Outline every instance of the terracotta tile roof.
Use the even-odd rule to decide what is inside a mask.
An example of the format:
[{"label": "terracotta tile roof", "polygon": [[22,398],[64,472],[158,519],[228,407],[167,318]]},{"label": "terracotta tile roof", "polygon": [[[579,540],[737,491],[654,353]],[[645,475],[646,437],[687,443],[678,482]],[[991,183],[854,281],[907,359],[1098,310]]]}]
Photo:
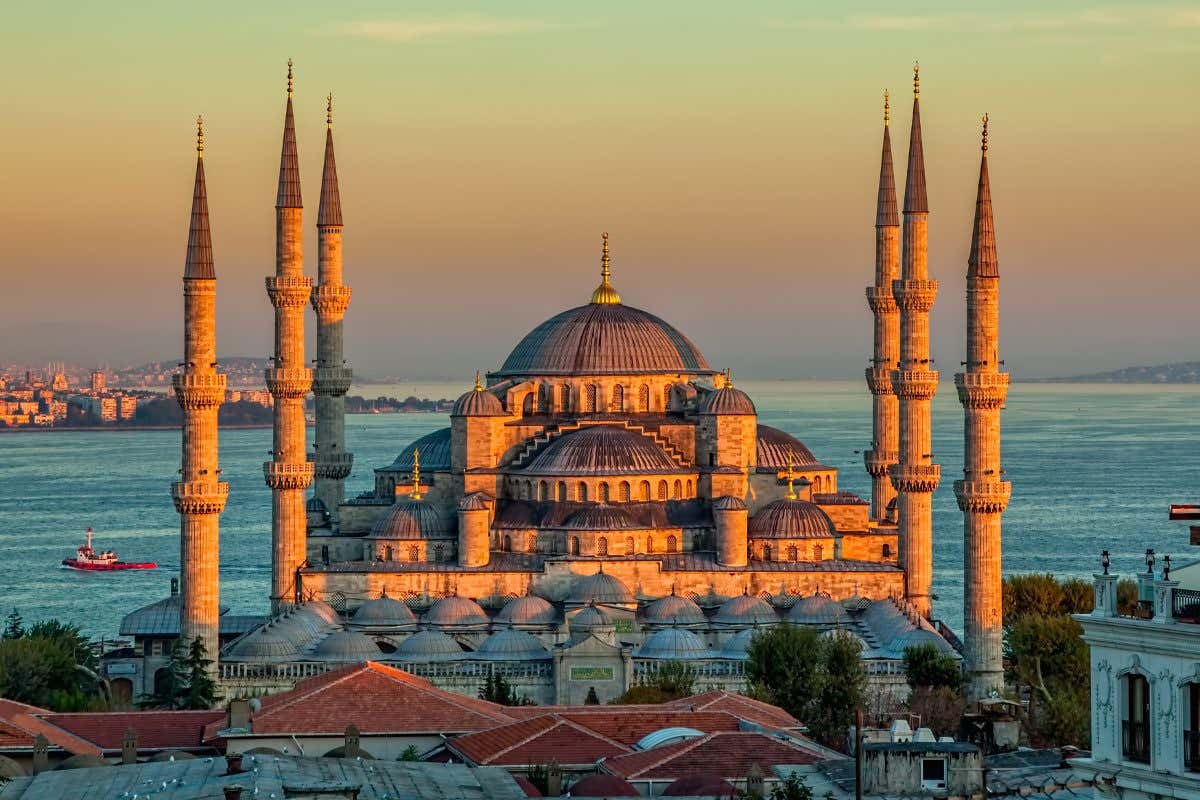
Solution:
[{"label": "terracotta tile roof", "polygon": [[34,735],[12,723],[0,719],[0,751],[18,748],[32,748],[34,744]]},{"label": "terracotta tile roof", "polygon": [[44,709],[8,700],[0,700],[0,747],[32,747],[34,738],[39,734],[44,735],[52,748],[56,747],[74,755],[80,754],[101,755],[101,749],[94,744],[69,732],[59,728],[42,719],[37,715],[52,713]]},{"label": "terracotta tile roof", "polygon": [[117,751],[121,749],[125,731],[130,727],[138,734],[138,750],[193,749],[203,746],[206,738],[204,734],[207,725],[225,719],[226,712],[219,710],[181,711],[152,710],[136,712],[90,712],[45,714],[41,718],[48,723],[90,742],[107,751]]},{"label": "terracotta tile roof", "polygon": [[628,779],[647,779],[670,780],[687,775],[713,775],[728,779],[744,779],[755,764],[765,774],[770,774],[770,767],[776,764],[809,764],[824,760],[826,756],[815,748],[811,749],[802,744],[755,732],[716,732],[700,737],[608,759],[601,764],[601,769]]},{"label": "terracotta tile roof", "polygon": [[[343,734],[348,725],[355,724],[363,734],[402,733],[463,733],[489,729],[515,721],[501,705],[459,695],[436,688],[427,680],[376,662],[368,662],[347,666],[300,682],[292,690],[263,698],[261,709],[252,716],[251,733]],[[222,720],[207,725],[206,736],[215,737],[226,723]]]},{"label": "terracotta tile roof", "polygon": [[745,721],[769,727],[784,729],[795,729],[801,727],[802,723],[786,711],[776,706],[741,695],[719,690],[715,690],[705,693],[669,702],[666,706],[679,709],[691,709],[695,711],[725,712]]}]

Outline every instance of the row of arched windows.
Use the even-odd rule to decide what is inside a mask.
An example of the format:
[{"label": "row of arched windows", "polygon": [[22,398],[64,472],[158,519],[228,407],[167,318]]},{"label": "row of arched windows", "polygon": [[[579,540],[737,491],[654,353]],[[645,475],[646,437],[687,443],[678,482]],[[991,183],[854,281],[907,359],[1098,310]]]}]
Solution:
[{"label": "row of arched windows", "polygon": [[[442,563],[448,560],[448,548],[442,544],[437,544],[432,549],[432,562],[437,563]],[[387,545],[377,554],[380,561],[397,561],[397,553],[393,546]],[[422,561],[421,547],[415,544],[407,547],[407,561],[416,563]]]},{"label": "row of arched windows", "polygon": [[[651,387],[644,383],[637,386],[635,397],[626,397],[634,390],[622,384],[615,384],[607,396],[603,398],[599,384],[589,383],[584,385],[573,403],[571,384],[562,384],[554,388],[544,384],[526,394],[522,401],[522,412],[524,416],[549,413],[553,411],[589,413],[649,413],[651,409]],[[668,384],[663,391],[663,409],[671,408],[671,388]]]},{"label": "row of arched windows", "polygon": [[695,489],[694,480],[675,479],[671,481],[661,479],[654,483],[646,479],[639,482],[621,481],[614,484],[607,481],[597,481],[593,492],[586,481],[575,482],[542,480],[535,482],[531,480],[513,482],[513,492],[516,499],[565,502],[570,501],[587,502],[591,497],[602,503],[639,501],[640,502],[678,500],[693,497]]},{"label": "row of arched windows", "polygon": [[811,491],[814,493],[830,493],[834,491],[833,486],[833,479],[832,475],[815,475],[810,478],[811,484]]},{"label": "row of arched windows", "polygon": [[[606,536],[598,536],[594,543],[594,555],[602,557],[613,555],[638,555],[638,543],[634,536],[625,536],[623,552],[617,553],[610,548],[610,539]],[[679,538],[673,534],[667,536],[661,545],[656,545],[653,534],[647,534],[642,553],[651,554],[656,552],[679,553]],[[528,533],[525,538],[525,552],[533,554],[538,552],[538,538],[536,533]],[[582,546],[581,537],[572,535],[567,546],[571,555],[582,555]],[[504,552],[514,552],[515,538],[510,534],[505,534],[500,540],[500,549]],[[554,546],[557,553],[562,552],[565,544],[561,540]],[[440,551],[439,545],[434,551]]]},{"label": "row of arched windows", "polygon": [[[778,554],[780,560],[785,560],[791,562],[797,562],[805,555],[796,544],[788,545],[785,550],[782,546],[777,551],[769,544],[762,544],[760,552],[761,561],[775,561]],[[820,544],[816,544],[813,548],[811,561],[823,561],[824,547]]]}]

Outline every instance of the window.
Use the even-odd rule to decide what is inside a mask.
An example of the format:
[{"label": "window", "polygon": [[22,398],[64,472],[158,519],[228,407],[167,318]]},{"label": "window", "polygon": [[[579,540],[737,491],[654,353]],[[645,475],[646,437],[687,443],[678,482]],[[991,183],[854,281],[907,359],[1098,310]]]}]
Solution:
[{"label": "window", "polygon": [[689,498],[693,496],[693,482],[689,479],[686,483],[686,496]]},{"label": "window", "polygon": [[612,396],[611,411],[619,413],[624,412],[624,388],[622,384],[618,384],[613,387]]},{"label": "window", "polygon": [[551,401],[552,391],[550,385],[542,384],[538,386],[537,401],[537,410],[542,414],[551,412]]},{"label": "window", "polygon": [[588,498],[587,484],[580,482],[577,487],[577,500],[581,502],[586,502]]},{"label": "window", "polygon": [[418,545],[410,545],[408,552],[409,562],[416,562],[420,560],[420,551]]},{"label": "window", "polygon": [[631,488],[628,481],[622,481],[619,488],[619,498],[621,502],[629,502],[631,498]]},{"label": "window", "polygon": [[549,484],[545,481],[540,481],[538,488],[538,497],[539,501],[546,502],[549,498]]},{"label": "window", "polygon": [[799,561],[799,551],[797,545],[790,545],[787,549],[787,556],[789,561],[794,562]]},{"label": "window", "polygon": [[581,550],[580,545],[580,540],[578,536],[571,538],[571,554],[576,556],[580,555]]},{"label": "window", "polygon": [[588,384],[585,389],[584,406],[583,411],[586,413],[594,413],[597,408],[597,394],[598,392],[596,384]]},{"label": "window", "polygon": [[892,554],[890,544],[884,543],[882,546],[882,554],[881,552],[883,558],[889,558]]},{"label": "window", "polygon": [[649,412],[650,408],[650,389],[648,385],[643,384],[639,387],[638,400],[638,411],[645,412]]},{"label": "window", "polygon": [[557,500],[564,503],[567,499],[567,486],[565,482],[559,481],[557,485]]},{"label": "window", "polygon": [[669,385],[664,387],[663,394],[663,408],[665,412],[670,410],[671,402],[671,388]]},{"label": "window", "polygon": [[823,560],[823,545],[819,544],[816,544],[813,549],[813,556],[815,561],[819,561]]},{"label": "window", "polygon": [[526,549],[528,553],[537,553],[537,535],[530,533],[527,538],[527,545]]},{"label": "window", "polygon": [[657,489],[657,500],[664,501],[668,499],[668,483],[664,480],[660,480]]},{"label": "window", "polygon": [[1150,692],[1148,680],[1144,675],[1131,673],[1125,677],[1125,717],[1122,723],[1122,755],[1127,760],[1147,764],[1151,763]]},{"label": "window", "polygon": [[768,545],[764,545],[762,551],[762,560],[768,562],[772,560],[772,548]]},{"label": "window", "polygon": [[935,758],[922,758],[922,789],[929,790],[946,789],[946,769],[947,763],[945,759]]},{"label": "window", "polygon": [[522,412],[523,416],[533,416],[535,409],[535,395],[531,392],[525,395],[522,402]]},{"label": "window", "polygon": [[639,499],[644,502],[650,501],[650,485],[649,481],[641,481],[639,488]]},{"label": "window", "polygon": [[570,411],[571,403],[571,390],[569,385],[564,384],[559,386],[559,394],[560,410],[564,412]]},{"label": "window", "polygon": [[1184,718],[1186,728],[1184,732],[1184,763],[1185,769],[1191,772],[1200,772],[1200,682],[1193,682],[1184,685],[1184,692],[1187,706]]},{"label": "window", "polygon": [[625,555],[634,555],[636,550],[635,541],[633,537],[626,537],[625,548]]},{"label": "window", "polygon": [[393,550],[392,546],[385,546],[385,556],[384,560],[389,561],[389,562],[394,560]]},{"label": "window", "polygon": [[323,563],[328,564],[330,561],[330,551],[328,545],[321,545],[321,559]]},{"label": "window", "polygon": [[506,534],[503,538],[502,542],[502,550],[505,552],[511,552],[512,548],[512,540],[511,535]]},{"label": "window", "polygon": [[654,541],[652,535],[648,535],[646,542],[646,553],[650,554],[654,552]]},{"label": "window", "polygon": [[676,500],[681,499],[682,491],[682,483],[680,480],[676,479],[673,484],[672,491],[672,498]]},{"label": "window", "polygon": [[673,534],[667,537],[667,553],[673,553],[677,552],[678,542],[677,538]]},{"label": "window", "polygon": [[610,499],[610,490],[608,482],[601,482],[598,486],[598,501],[602,503],[608,503]]},{"label": "window", "polygon": [[608,556],[608,541],[606,537],[600,536],[596,543],[596,555],[603,557]]},{"label": "window", "polygon": [[440,563],[444,561],[445,551],[445,547],[441,544],[437,544],[434,549],[434,558],[435,562]]}]

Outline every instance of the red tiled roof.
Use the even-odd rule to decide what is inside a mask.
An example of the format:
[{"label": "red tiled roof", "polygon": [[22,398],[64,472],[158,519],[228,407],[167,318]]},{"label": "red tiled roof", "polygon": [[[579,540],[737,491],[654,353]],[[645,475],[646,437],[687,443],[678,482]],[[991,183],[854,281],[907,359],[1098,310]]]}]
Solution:
[{"label": "red tiled roof", "polygon": [[668,702],[665,706],[677,709],[692,709],[696,711],[721,711],[729,713],[745,721],[776,728],[791,729],[802,727],[802,723],[787,712],[776,706],[741,695],[719,690],[715,690],[706,693]]},{"label": "red tiled roof", "polygon": [[5,720],[0,720],[0,750],[15,748],[32,748],[34,744],[34,736],[27,731]]},{"label": "red tiled roof", "polygon": [[552,760],[562,764],[591,764],[602,758],[631,752],[629,747],[555,713],[459,737],[447,743],[449,749],[475,765],[509,766],[547,763]]},{"label": "red tiled roof", "polygon": [[49,710],[7,699],[0,698],[0,719],[11,719],[17,715],[26,714],[42,714],[51,713]]},{"label": "red tiled roof", "polygon": [[[353,724],[364,734],[403,733],[462,733],[484,730],[515,721],[503,706],[438,689],[427,680],[376,662],[365,662],[344,667],[300,682],[292,690],[263,698],[261,709],[251,717],[252,734],[276,733],[307,734],[343,734],[348,725]],[[206,736],[215,737],[226,723],[222,720],[207,725]]]},{"label": "red tiled roof", "polygon": [[794,742],[755,732],[717,732],[700,737],[608,759],[600,765],[604,770],[628,779],[661,779],[670,780],[689,775],[711,775],[728,779],[744,779],[755,764],[766,775],[774,764],[808,764],[823,760],[827,757],[818,751]]},{"label": "red tiled roof", "polygon": [[101,755],[101,749],[92,743],[41,719],[37,714],[51,714],[47,710],[8,700],[0,700],[0,747],[32,747],[34,738],[39,734],[44,735],[50,746],[58,748],[74,755],[80,754]]},{"label": "red tiled roof", "polygon": [[137,733],[138,750],[193,749],[202,746],[205,740],[204,732],[208,724],[225,719],[226,713],[220,710],[179,711],[174,710],[150,710],[137,712],[48,713],[42,715],[42,719],[57,727],[91,742],[107,751],[121,750],[126,729],[131,728]]}]

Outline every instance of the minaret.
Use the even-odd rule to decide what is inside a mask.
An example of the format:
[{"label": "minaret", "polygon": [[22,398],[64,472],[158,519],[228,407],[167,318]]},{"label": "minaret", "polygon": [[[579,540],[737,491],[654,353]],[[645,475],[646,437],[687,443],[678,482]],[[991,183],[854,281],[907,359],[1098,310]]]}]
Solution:
[{"label": "minaret", "polygon": [[932,559],[932,494],[940,482],[940,467],[932,462],[931,429],[931,401],[937,390],[938,372],[930,369],[929,314],[937,295],[937,281],[928,279],[927,252],[928,203],[926,190],[919,109],[919,69],[914,66],[914,98],[903,214],[903,237],[901,278],[893,283],[893,291],[900,313],[900,360],[891,380],[899,402],[899,461],[890,471],[897,493],[897,516],[900,565],[905,573],[906,597],[921,614],[929,616],[931,609]]},{"label": "minaret", "polygon": [[275,310],[275,353],[272,367],[266,370],[267,386],[274,398],[273,459],[263,464],[266,483],[272,490],[272,611],[278,611],[292,601],[296,590],[295,576],[306,556],[306,533],[305,492],[312,482],[314,467],[306,458],[305,399],[312,382],[312,370],[305,366],[304,311],[312,292],[312,279],[303,275],[302,236],[302,204],[292,100],[293,88],[292,64],[289,59],[287,98],[276,207],[276,275],[266,278],[266,288]]},{"label": "minaret", "polygon": [[181,536],[180,569],[181,585],[180,634],[186,648],[197,638],[203,642],[208,656],[215,664],[219,649],[219,516],[225,507],[229,484],[219,481],[218,450],[218,410],[225,396],[226,376],[216,371],[215,314],[216,278],[212,252],[204,168],[202,119],[197,119],[197,157],[187,250],[183,277],[185,328],[183,370],[173,376],[173,388],[183,412],[181,479],[172,485],[172,496],[179,515]]},{"label": "minaret", "polygon": [[1012,485],[1003,479],[1000,464],[1000,411],[1006,399],[1010,375],[1001,371],[998,356],[998,307],[999,279],[987,157],[988,118],[984,115],[978,190],[967,276],[967,352],[964,372],[955,376],[956,388],[965,412],[964,435],[964,478],[954,483],[958,504],[964,515],[964,595],[965,655],[969,699],[975,700],[1003,690],[1002,621],[1001,516],[1008,503]]},{"label": "minaret", "polygon": [[873,397],[873,444],[864,454],[866,469],[872,478],[871,519],[884,520],[888,515],[888,506],[896,494],[888,472],[898,460],[898,405],[891,381],[891,373],[897,369],[899,353],[899,312],[893,292],[893,283],[899,276],[899,227],[889,123],[890,111],[887,92],[885,92],[883,140],[875,228],[875,283],[866,288],[868,303],[874,317],[874,346],[872,364],[866,371],[866,380]]},{"label": "minaret", "polygon": [[345,450],[344,411],[346,394],[351,384],[352,372],[345,364],[343,353],[343,318],[351,298],[351,288],[342,284],[342,216],[332,134],[332,95],[327,98],[327,126],[320,200],[317,223],[319,252],[318,284],[312,295],[312,305],[317,315],[317,365],[312,386],[316,409],[315,452],[309,456],[315,467],[314,495],[334,518],[344,497],[344,481],[351,471],[353,455]]}]

